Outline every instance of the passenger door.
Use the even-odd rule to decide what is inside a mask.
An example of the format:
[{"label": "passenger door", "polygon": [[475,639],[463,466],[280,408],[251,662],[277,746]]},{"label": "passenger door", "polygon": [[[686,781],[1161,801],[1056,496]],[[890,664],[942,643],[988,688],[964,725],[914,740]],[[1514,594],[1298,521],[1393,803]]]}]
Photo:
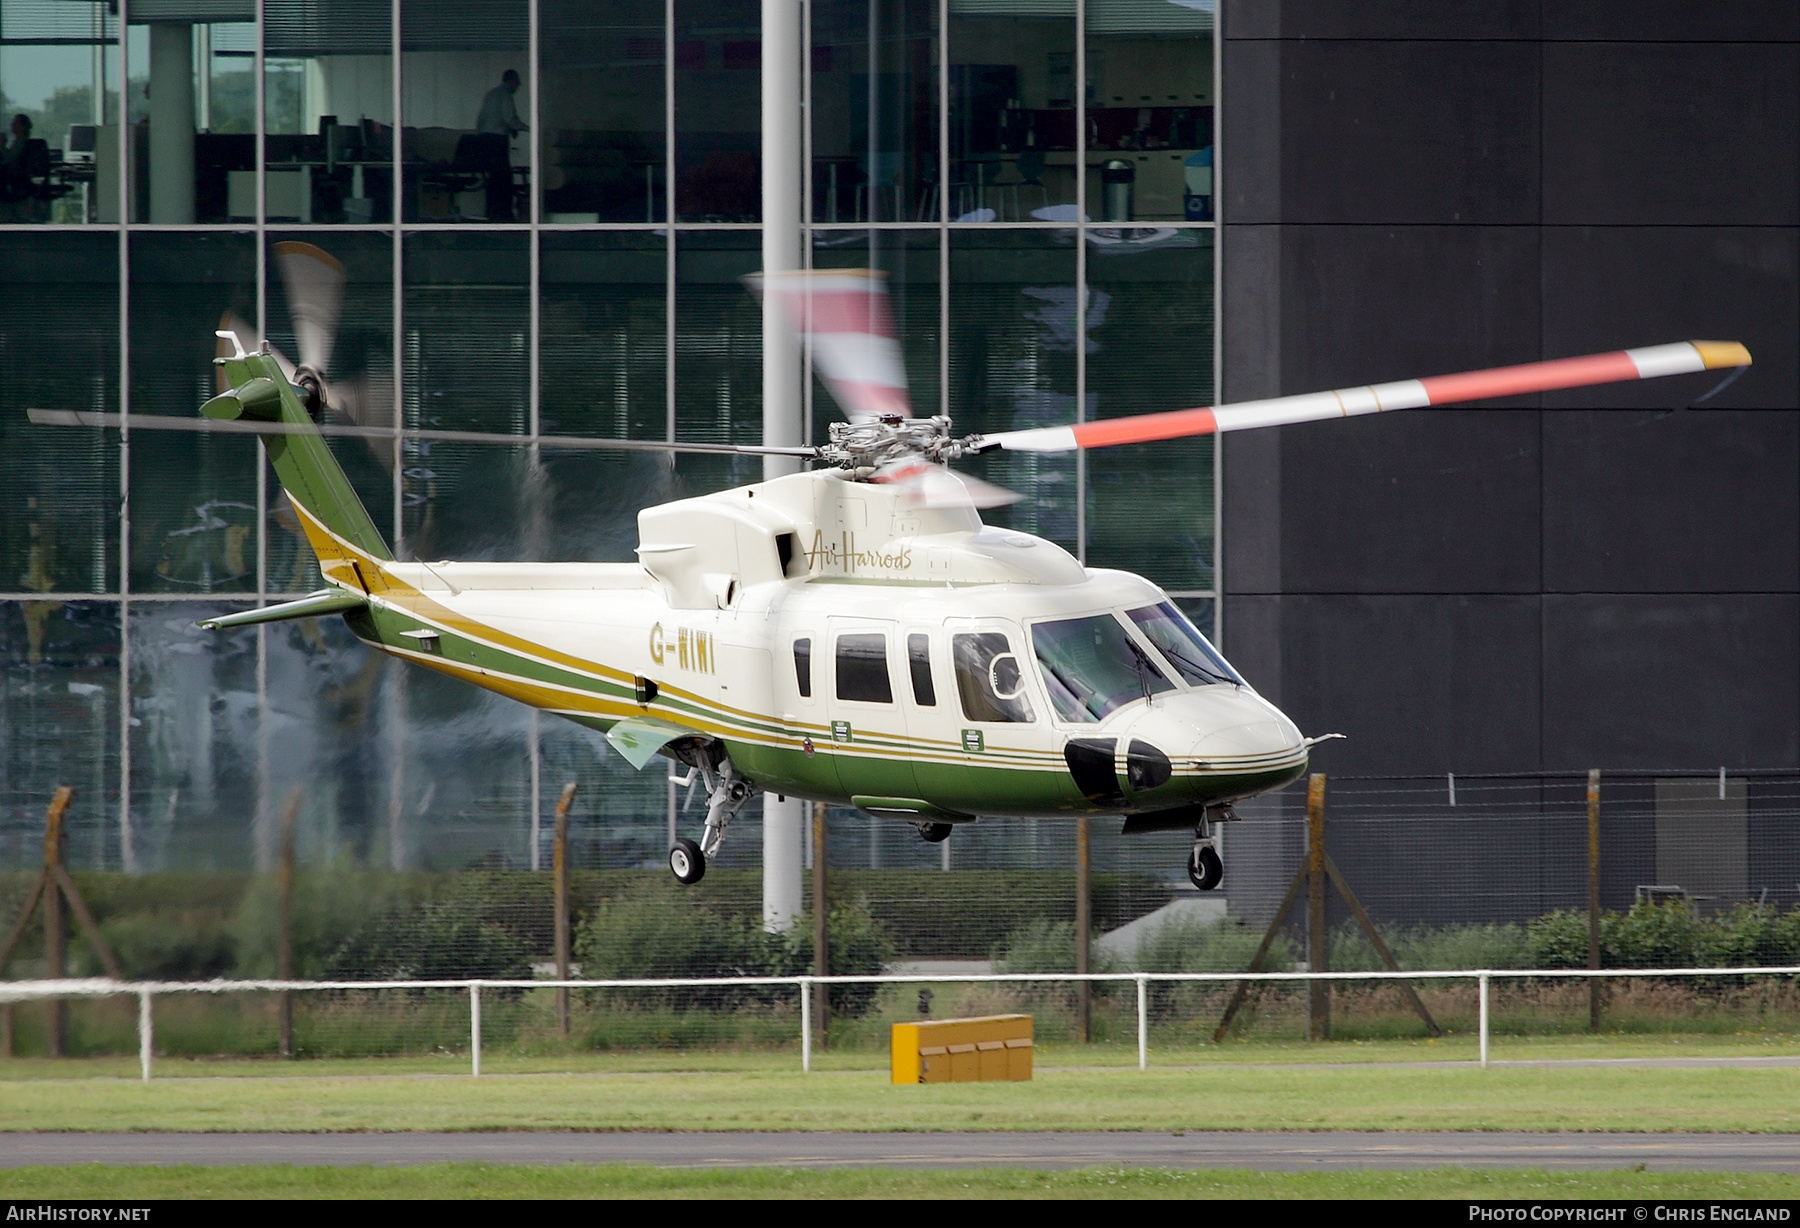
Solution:
[{"label": "passenger door", "polygon": [[828,620],[828,645],[814,647],[815,686],[825,680],[831,756],[845,795],[910,799],[917,796],[905,717],[900,700],[907,673],[899,661],[899,626],[888,620],[837,617]]}]

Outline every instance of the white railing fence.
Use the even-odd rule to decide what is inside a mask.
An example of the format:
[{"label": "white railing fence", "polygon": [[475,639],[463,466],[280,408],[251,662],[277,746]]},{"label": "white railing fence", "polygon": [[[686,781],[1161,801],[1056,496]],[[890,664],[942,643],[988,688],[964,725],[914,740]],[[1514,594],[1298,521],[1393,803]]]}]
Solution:
[{"label": "white railing fence", "polygon": [[484,989],[667,989],[739,986],[791,986],[798,990],[802,1071],[812,1071],[812,994],[815,987],[844,984],[1079,983],[1135,983],[1138,1069],[1149,1069],[1147,990],[1150,983],[1238,983],[1412,981],[1475,981],[1478,988],[1478,1066],[1489,1064],[1490,985],[1493,980],[1772,977],[1800,977],[1800,966],[1778,967],[1411,971],[1342,971],[1338,972],[1011,974],[748,977],[579,980],[497,979],[366,981],[272,980],[215,980],[199,982],[123,981],[101,978],[0,982],[0,1004],[39,1000],[136,995],[139,1002],[137,1031],[142,1079],[151,1079],[154,1040],[152,1002],[156,995],[234,993],[454,989],[469,993],[471,1075],[481,1075],[481,994]]}]

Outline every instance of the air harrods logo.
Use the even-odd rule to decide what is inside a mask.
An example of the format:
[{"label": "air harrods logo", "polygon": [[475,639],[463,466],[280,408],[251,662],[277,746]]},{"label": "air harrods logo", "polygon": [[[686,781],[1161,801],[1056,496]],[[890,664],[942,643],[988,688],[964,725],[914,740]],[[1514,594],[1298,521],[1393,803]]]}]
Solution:
[{"label": "air harrods logo", "polygon": [[828,541],[822,531],[815,531],[812,547],[806,551],[809,570],[837,569],[849,574],[861,570],[892,571],[911,570],[913,563],[911,541],[891,542],[881,549],[863,550],[857,548],[855,534],[848,531],[840,533],[838,542]]},{"label": "air harrods logo", "polygon": [[715,674],[718,658],[713,633],[678,626],[672,636],[667,635],[660,621],[650,630],[649,645],[652,660],[659,665],[670,663],[684,670],[709,674]]}]

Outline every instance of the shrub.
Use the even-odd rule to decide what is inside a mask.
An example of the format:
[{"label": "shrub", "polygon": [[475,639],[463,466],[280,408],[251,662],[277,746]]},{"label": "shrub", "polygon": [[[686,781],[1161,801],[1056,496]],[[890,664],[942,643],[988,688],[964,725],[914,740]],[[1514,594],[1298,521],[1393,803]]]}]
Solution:
[{"label": "shrub", "polygon": [[[458,899],[431,900],[417,879],[375,872],[341,870],[300,873],[295,877],[291,918],[295,976],[312,979],[515,979],[531,976],[530,950],[517,934],[487,919]],[[273,976],[276,970],[276,896],[273,881],[263,877],[252,884],[239,913],[240,970],[247,976]]]},{"label": "shrub", "polygon": [[[1790,965],[1800,960],[1800,907],[1783,914],[1778,909],[1745,903],[1711,916],[1701,916],[1684,900],[1656,902],[1640,900],[1624,913],[1603,911],[1600,920],[1601,966],[1631,968],[1710,967],[1738,965]],[[1588,921],[1585,912],[1558,910],[1527,923],[1527,939],[1533,963],[1544,968],[1586,967],[1588,949]]]},{"label": "shrub", "polygon": [[[1420,926],[1382,931],[1381,935],[1403,970],[1437,970],[1522,968],[1530,965],[1532,952],[1525,927],[1507,923],[1447,925],[1442,927]],[[1387,965],[1359,925],[1345,925],[1332,935],[1330,943],[1330,967],[1335,970],[1381,969]],[[1585,929],[1581,947],[1585,963]]]},{"label": "shrub", "polygon": [[[674,897],[658,882],[603,902],[580,923],[575,948],[585,978],[606,979],[688,977],[791,976],[812,970],[812,931],[802,923],[786,934],[771,934],[747,917],[730,915]],[[839,975],[878,974],[892,955],[892,943],[859,901],[835,905],[826,916],[832,972]],[[600,991],[599,996],[615,1001],[679,1011],[735,1009],[743,1005],[792,999],[792,990],[782,986],[700,986],[659,989]],[[854,1016],[866,1010],[878,986],[832,986],[831,1008]]]}]

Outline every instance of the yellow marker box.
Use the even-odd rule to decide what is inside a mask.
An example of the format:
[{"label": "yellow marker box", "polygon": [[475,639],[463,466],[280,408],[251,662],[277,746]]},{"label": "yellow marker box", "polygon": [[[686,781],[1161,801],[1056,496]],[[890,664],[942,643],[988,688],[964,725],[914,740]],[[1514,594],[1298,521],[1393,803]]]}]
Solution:
[{"label": "yellow marker box", "polygon": [[893,1024],[890,1036],[892,1081],[898,1084],[987,1081],[1026,1081],[1032,1078],[1033,1021],[1030,1015],[1011,1014],[957,1019],[933,1020]]}]

